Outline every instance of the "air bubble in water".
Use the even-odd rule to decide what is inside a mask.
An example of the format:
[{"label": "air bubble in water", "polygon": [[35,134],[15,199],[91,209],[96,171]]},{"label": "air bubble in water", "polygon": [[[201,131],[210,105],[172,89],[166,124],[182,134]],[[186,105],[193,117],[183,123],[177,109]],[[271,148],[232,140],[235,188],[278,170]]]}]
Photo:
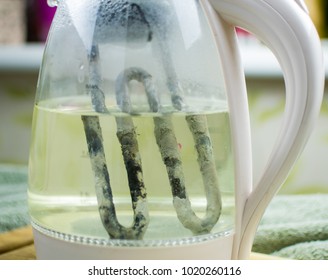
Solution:
[{"label": "air bubble in water", "polygon": [[85,68],[84,64],[82,64],[79,66],[78,77],[78,81],[79,83],[83,83],[85,79]]}]

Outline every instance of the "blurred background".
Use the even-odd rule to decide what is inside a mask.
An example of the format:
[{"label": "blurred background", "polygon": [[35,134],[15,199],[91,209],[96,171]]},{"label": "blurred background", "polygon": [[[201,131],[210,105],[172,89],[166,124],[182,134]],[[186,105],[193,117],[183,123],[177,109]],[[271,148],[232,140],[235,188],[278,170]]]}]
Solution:
[{"label": "blurred background", "polygon": [[[27,166],[31,123],[34,99],[42,53],[52,19],[56,9],[48,6],[46,0],[0,0],[0,158],[0,163]],[[281,118],[284,108],[284,81],[279,65],[269,50],[255,38],[246,32],[239,30],[239,34],[248,90],[252,126],[254,153],[254,175],[256,179],[264,166],[272,146],[275,133],[278,133]],[[326,168],[328,156],[328,114],[327,97],[326,94],[317,126],[302,156],[290,175],[281,192],[286,193],[328,192],[328,177],[326,173]],[[326,57],[327,50],[326,38],[328,34],[328,1],[320,0],[306,0],[312,18],[322,39],[323,49]]]}]

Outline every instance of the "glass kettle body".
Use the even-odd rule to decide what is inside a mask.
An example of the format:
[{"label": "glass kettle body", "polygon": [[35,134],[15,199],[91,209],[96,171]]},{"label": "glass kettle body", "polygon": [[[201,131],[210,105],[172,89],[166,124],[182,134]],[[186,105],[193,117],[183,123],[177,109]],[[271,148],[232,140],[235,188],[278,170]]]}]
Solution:
[{"label": "glass kettle body", "polygon": [[[280,58],[291,57],[292,63],[281,65],[287,70],[286,79],[293,87],[302,74],[292,72],[299,57],[288,53],[279,45],[286,34],[272,41],[278,28],[264,35],[265,28],[257,28],[257,21],[240,13],[247,5],[263,7],[268,4],[253,4],[260,1],[132,0],[96,0],[90,1],[60,0],[48,38],[38,84],[33,119],[33,125],[29,164],[29,206],[38,258],[53,259],[174,259],[226,259],[247,257],[257,224],[267,204],[281,184],[303,146],[320,106],[320,96],[322,89],[321,74],[304,78],[310,86],[300,97],[294,97],[295,88],[287,88],[289,101],[300,100],[296,109],[286,110],[286,119],[296,119],[291,128],[286,124],[281,131],[288,129],[290,136],[277,157],[272,159],[260,185],[253,191],[248,111],[246,91],[233,26],[239,24],[255,32],[277,51]],[[305,26],[313,28],[308,16],[293,0],[287,5],[279,3],[268,9],[268,13],[288,8],[295,19],[302,23],[298,36],[303,36]],[[305,70],[321,71],[320,58],[315,55],[320,48],[316,33],[304,35],[314,37],[312,49],[305,54]],[[301,115],[308,125],[296,123]],[[312,59],[311,66],[306,65]]]}]

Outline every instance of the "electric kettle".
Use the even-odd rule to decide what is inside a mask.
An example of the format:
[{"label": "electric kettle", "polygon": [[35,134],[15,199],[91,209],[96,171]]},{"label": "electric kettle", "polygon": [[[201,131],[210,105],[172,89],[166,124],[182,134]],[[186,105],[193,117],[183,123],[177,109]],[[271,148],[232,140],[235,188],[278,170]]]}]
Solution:
[{"label": "electric kettle", "polygon": [[[320,110],[323,92],[324,70],[320,41],[303,2],[293,0],[48,0],[49,5],[58,6],[47,40],[39,76],[34,110],[29,165],[29,210],[33,227],[37,257],[41,259],[248,259],[257,226],[268,204],[283,182],[306,143]],[[286,106],[281,130],[264,172],[257,183],[253,183],[250,128],[245,81],[235,31],[235,27],[241,27],[254,34],[272,50],[281,65],[284,74],[286,90]]]}]

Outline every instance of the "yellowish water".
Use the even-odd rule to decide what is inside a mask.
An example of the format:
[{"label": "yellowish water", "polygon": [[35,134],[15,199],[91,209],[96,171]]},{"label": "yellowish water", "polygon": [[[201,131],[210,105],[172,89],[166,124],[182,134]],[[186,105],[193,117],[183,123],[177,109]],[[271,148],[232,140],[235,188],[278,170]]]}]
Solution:
[{"label": "yellowish water", "polygon": [[[44,101],[35,106],[34,115],[29,167],[29,205],[32,221],[50,234],[56,232],[59,238],[66,238],[70,236],[84,240],[88,238],[95,240],[105,240],[109,238],[101,222],[95,192],[95,177],[93,173],[81,116],[96,115],[83,98],[63,98],[50,101]],[[144,182],[146,188],[150,222],[142,242],[161,240],[177,240],[185,238],[194,238],[193,234],[181,224],[172,203],[172,195],[167,172],[154,136],[154,116],[161,116],[158,114],[147,113],[133,116],[132,117],[136,132],[142,164]],[[206,117],[214,153],[216,169],[219,181],[219,186],[222,197],[222,213],[219,220],[212,230],[211,234],[223,234],[232,230],[234,222],[233,167],[230,138],[229,115],[225,106],[211,104],[210,108],[203,113]],[[118,114],[122,115],[116,107],[108,104],[109,114],[99,116],[107,165],[118,219],[123,226],[130,226],[132,218],[131,200],[128,185],[127,174],[122,155],[121,147],[116,135],[117,128],[115,118]],[[185,119],[186,115],[180,112],[171,114],[171,120],[173,124],[182,162],[187,192],[194,210],[200,218],[204,215],[206,208],[206,201],[201,173],[200,173],[194,141]]]}]

